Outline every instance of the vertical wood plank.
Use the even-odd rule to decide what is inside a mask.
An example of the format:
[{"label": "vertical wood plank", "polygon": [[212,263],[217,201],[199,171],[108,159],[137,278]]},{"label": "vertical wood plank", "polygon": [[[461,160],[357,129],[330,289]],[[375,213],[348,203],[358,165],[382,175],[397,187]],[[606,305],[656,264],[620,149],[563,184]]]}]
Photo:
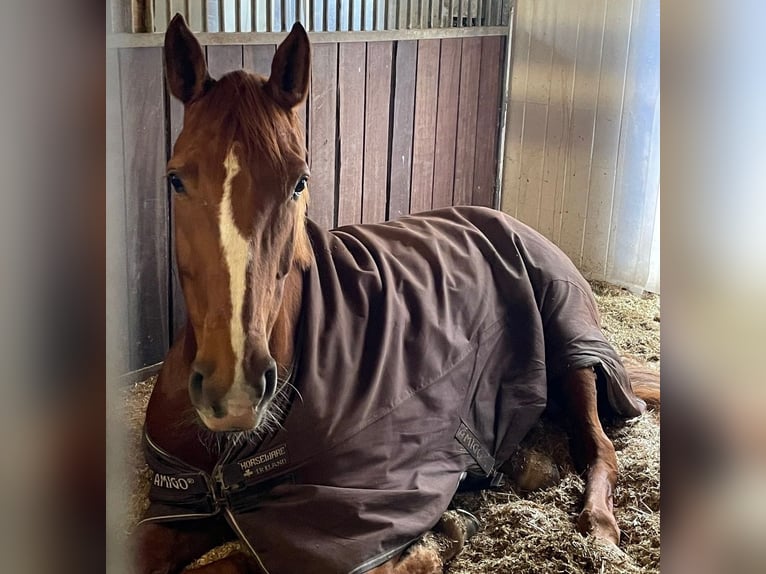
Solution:
[{"label": "vertical wood plank", "polygon": [[410,40],[397,42],[395,78],[393,124],[390,166],[391,164],[390,191],[387,218],[394,219],[409,213],[413,132],[414,118],[415,83],[417,59],[417,41]]},{"label": "vertical wood plank", "polygon": [[622,105],[628,56],[628,46],[630,34],[631,8],[630,3],[607,3],[607,9],[603,53],[600,72],[600,81],[603,88],[598,91],[597,111],[593,148],[593,162],[591,174],[586,225],[583,246],[582,270],[589,278],[605,279],[606,261],[614,197],[616,172],[620,133]]},{"label": "vertical wood plank", "polygon": [[311,172],[309,216],[319,225],[328,229],[335,226],[336,145],[337,66],[338,60],[338,44],[316,44],[313,49],[312,77],[310,109],[311,127],[309,136],[311,155]]},{"label": "vertical wood plank", "polygon": [[481,38],[463,38],[462,47],[456,149],[455,178],[453,196],[453,205],[467,205],[471,203],[473,194],[473,189],[475,150],[481,55]]},{"label": "vertical wood plank", "polygon": [[217,79],[229,72],[242,69],[243,67],[243,46],[230,45],[228,46],[207,46],[207,60],[209,71],[212,77]]},{"label": "vertical wood plank", "polygon": [[416,83],[413,153],[412,188],[410,211],[414,213],[431,209],[433,189],[436,117],[438,94],[440,45],[440,40],[419,40],[418,45],[417,78]]},{"label": "vertical wood plank", "polygon": [[372,42],[367,44],[367,66],[364,167],[362,215],[362,222],[377,222],[385,219],[388,176],[389,131],[392,59],[393,42]]},{"label": "vertical wood plank", "polygon": [[127,275],[131,282],[129,305],[130,332],[132,337],[130,369],[134,370],[161,361],[169,345],[168,287],[168,221],[166,187],[163,180],[165,160],[164,103],[161,48],[136,48],[120,51],[120,79],[122,94],[123,140],[124,144],[127,236]]},{"label": "vertical wood plank", "polygon": [[339,148],[338,217],[337,225],[360,223],[362,215],[362,192],[365,107],[363,94],[365,93],[366,47],[364,43],[351,42],[339,44],[338,87],[339,125]]},{"label": "vertical wood plank", "polygon": [[432,203],[433,209],[452,205],[455,168],[458,107],[459,98],[462,39],[442,39],[440,57],[439,78],[434,169],[433,198]]},{"label": "vertical wood plank", "polygon": [[586,220],[589,185],[592,161],[592,146],[596,115],[596,105],[599,86],[599,75],[602,50],[604,3],[590,2],[578,10],[581,24],[578,39],[576,69],[573,89],[572,138],[570,143],[563,201],[563,213],[558,244],[577,266],[581,266],[582,245]]},{"label": "vertical wood plank", "polygon": [[309,90],[309,94],[304,102],[297,107],[296,112],[299,118],[304,130],[304,134],[306,137],[306,144],[308,147],[308,131],[309,127],[308,122],[308,101],[310,97],[310,87]]},{"label": "vertical wood plank", "polygon": [[482,39],[482,45],[479,93],[480,101],[478,110],[476,136],[476,151],[474,171],[474,184],[472,204],[481,206],[492,207],[497,170],[497,148],[501,101],[501,92],[500,88],[505,54],[505,37],[487,37]]},{"label": "vertical wood plank", "polygon": [[253,46],[243,46],[243,67],[247,70],[268,78],[271,71],[271,65],[276,49],[276,45],[253,45]]}]

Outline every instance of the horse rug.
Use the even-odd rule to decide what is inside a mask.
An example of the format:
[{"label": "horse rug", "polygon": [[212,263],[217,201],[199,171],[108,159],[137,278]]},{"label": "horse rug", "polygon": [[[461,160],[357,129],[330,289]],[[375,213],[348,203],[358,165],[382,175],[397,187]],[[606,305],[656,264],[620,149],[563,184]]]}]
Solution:
[{"label": "horse rug", "polygon": [[560,249],[529,227],[493,209],[456,206],[380,224],[353,225],[326,231],[307,221],[316,261],[306,272],[296,359],[287,381],[295,388],[281,429],[257,442],[230,439],[212,475],[192,467],[145,438],[145,454],[154,474],[147,521],[191,519],[223,514],[268,573],[362,573],[384,562],[436,525],[466,474],[492,477],[539,417],[548,402],[548,383],[571,368],[594,367],[612,415],[636,417],[643,409],[613,348],[604,340],[591,288]]}]

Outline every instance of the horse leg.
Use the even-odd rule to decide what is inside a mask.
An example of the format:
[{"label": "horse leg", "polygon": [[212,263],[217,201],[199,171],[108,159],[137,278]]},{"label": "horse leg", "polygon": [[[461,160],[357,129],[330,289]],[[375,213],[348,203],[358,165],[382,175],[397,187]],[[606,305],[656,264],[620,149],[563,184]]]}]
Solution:
[{"label": "horse leg", "polygon": [[426,533],[421,540],[408,550],[406,554],[397,559],[392,560],[368,572],[368,574],[442,574],[445,564],[456,556],[462,549],[465,543],[479,528],[478,520],[469,513],[462,511],[446,511],[433,530]]},{"label": "horse leg", "polygon": [[180,572],[189,564],[210,550],[234,537],[227,525],[219,520],[200,520],[181,523],[176,523],[171,526],[158,523],[145,523],[138,526],[132,536],[132,547],[135,558],[135,574],[175,574]]},{"label": "horse leg", "polygon": [[590,534],[618,545],[620,531],[613,513],[613,495],[617,477],[617,461],[614,446],[604,432],[598,415],[596,377],[596,373],[590,368],[568,371],[563,380],[563,390],[572,426],[575,463],[585,470],[585,488],[583,508],[578,518],[578,528],[584,534]]}]

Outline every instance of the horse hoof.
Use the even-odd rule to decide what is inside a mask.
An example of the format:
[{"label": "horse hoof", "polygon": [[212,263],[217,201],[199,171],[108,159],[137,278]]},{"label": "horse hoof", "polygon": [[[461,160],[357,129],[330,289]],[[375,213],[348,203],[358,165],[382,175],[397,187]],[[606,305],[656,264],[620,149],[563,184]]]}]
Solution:
[{"label": "horse hoof", "polygon": [[591,536],[617,546],[620,538],[620,530],[612,513],[608,511],[597,509],[584,509],[580,514],[577,521],[578,529],[582,534]]},{"label": "horse hoof", "polygon": [[535,450],[519,449],[504,466],[503,471],[507,473],[513,482],[517,490],[524,492],[529,492],[557,485],[561,480],[558,468],[552,458],[545,454]]},{"label": "horse hoof", "polygon": [[463,509],[457,509],[456,512],[462,518],[465,529],[465,533],[464,538],[466,541],[473,537],[481,528],[481,521],[471,513]]}]

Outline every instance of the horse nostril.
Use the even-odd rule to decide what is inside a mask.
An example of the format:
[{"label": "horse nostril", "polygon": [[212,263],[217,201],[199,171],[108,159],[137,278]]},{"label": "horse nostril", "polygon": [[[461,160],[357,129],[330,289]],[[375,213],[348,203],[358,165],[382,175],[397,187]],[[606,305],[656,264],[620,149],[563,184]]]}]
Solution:
[{"label": "horse nostril", "polygon": [[189,380],[189,393],[193,404],[197,405],[201,402],[202,398],[204,375],[200,372],[196,370],[193,370]]},{"label": "horse nostril", "polygon": [[263,375],[265,386],[264,398],[268,400],[273,397],[276,389],[277,379],[277,367],[275,361],[272,359],[269,364]]}]

